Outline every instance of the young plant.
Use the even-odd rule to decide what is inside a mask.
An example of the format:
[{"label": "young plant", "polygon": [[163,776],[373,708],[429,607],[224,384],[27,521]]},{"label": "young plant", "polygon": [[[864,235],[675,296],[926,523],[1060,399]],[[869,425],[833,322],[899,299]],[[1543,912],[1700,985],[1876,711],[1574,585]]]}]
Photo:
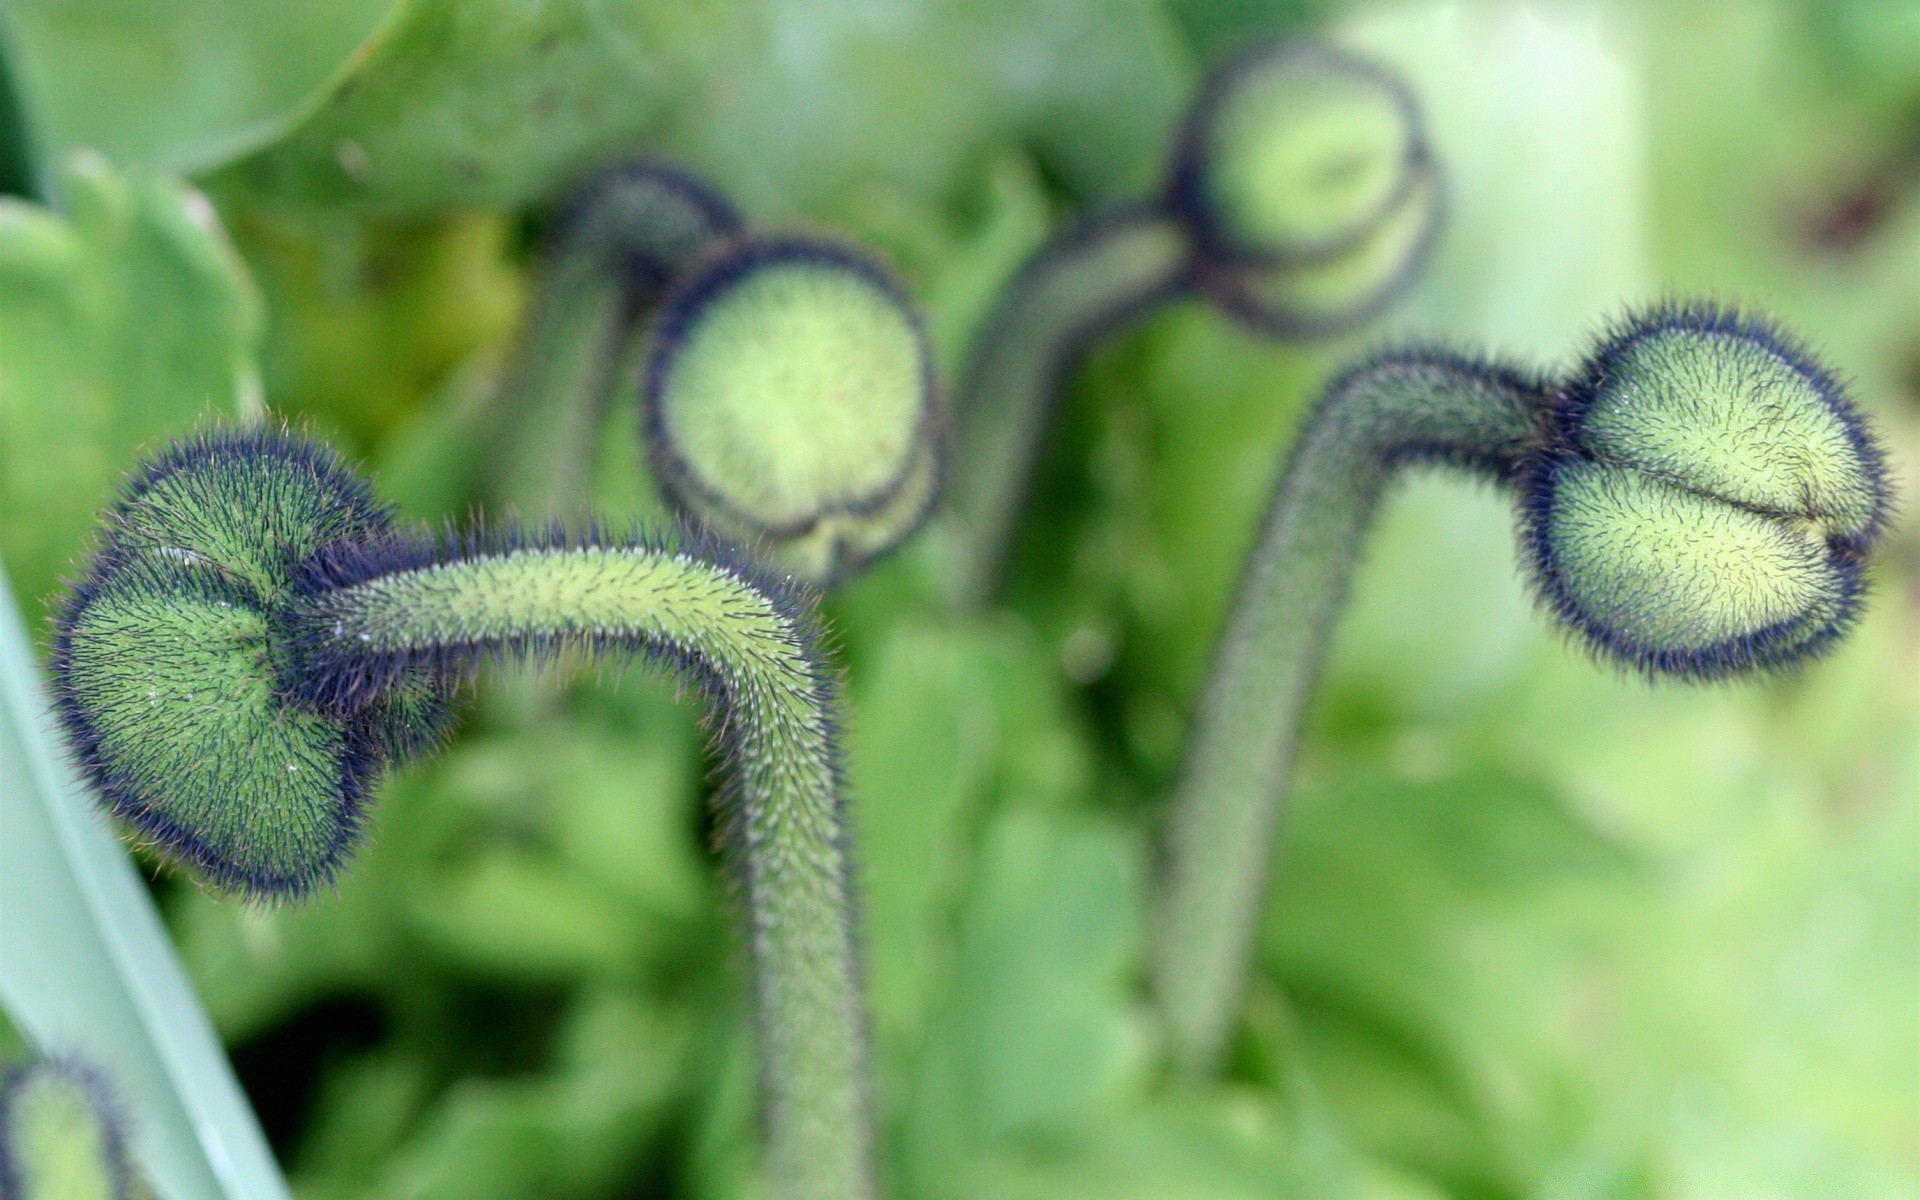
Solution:
[{"label": "young plant", "polygon": [[689,533],[654,539],[504,529],[438,538],[399,531],[365,482],[325,448],[272,428],[203,432],[145,463],[109,512],[93,563],[58,615],[52,657],[57,708],[79,763],[113,815],[215,888],[261,902],[299,899],[330,883],[362,837],[368,793],[385,767],[428,749],[446,728],[453,689],[489,659],[632,658],[668,668],[707,699],[724,782],[717,798],[723,846],[743,892],[760,1030],[768,1176],[782,1200],[871,1196],[873,1177],[850,845],[840,767],[838,680],[820,655],[810,597],[720,547]]},{"label": "young plant", "polygon": [[1185,117],[1160,194],[1070,229],[1040,249],[1022,268],[985,324],[955,394],[959,438],[952,489],[955,591],[966,602],[981,602],[994,587],[1055,397],[1080,358],[1098,338],[1174,299],[1197,295],[1261,335],[1294,339],[1335,334],[1376,315],[1396,298],[1418,270],[1434,240],[1442,207],[1440,182],[1414,98],[1401,79],[1375,64],[1313,40],[1285,40],[1258,46],[1215,71]]},{"label": "young plant", "polygon": [[614,397],[630,377],[639,331],[664,294],[701,254],[744,229],[744,220],[724,197],[689,171],[642,159],[609,169],[583,182],[564,203],[543,251],[526,331],[501,388],[501,433],[488,487],[493,500],[525,514],[578,513],[588,505],[597,443]]},{"label": "young plant", "polygon": [[1421,346],[1367,358],[1335,379],[1301,431],[1277,486],[1196,714],[1192,740],[1173,803],[1151,974],[1181,1070],[1200,1074],[1216,1061],[1237,1001],[1261,903],[1282,796],[1334,621],[1380,495],[1405,466],[1454,466],[1504,489],[1516,499],[1521,562],[1543,609],[1596,658],[1652,679],[1713,681],[1789,668],[1828,652],[1852,626],[1864,601],[1866,560],[1887,522],[1890,499],[1882,453],[1839,380],[1794,339],[1766,321],[1707,304],[1659,306],[1626,319],[1570,374],[1554,380],[1505,364]]},{"label": "young plant", "polygon": [[90,1067],[70,1058],[39,1059],[0,1071],[0,1200],[132,1200],[135,1194],[122,1109],[103,1078]]}]

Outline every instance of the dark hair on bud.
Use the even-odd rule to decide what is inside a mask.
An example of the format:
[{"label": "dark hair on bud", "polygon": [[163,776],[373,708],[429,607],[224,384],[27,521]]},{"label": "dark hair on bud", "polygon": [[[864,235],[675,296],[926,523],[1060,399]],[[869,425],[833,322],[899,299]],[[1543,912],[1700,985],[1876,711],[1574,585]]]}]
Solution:
[{"label": "dark hair on bud", "polygon": [[[390,761],[437,746],[453,723],[450,696],[417,679],[345,720],[319,722],[311,714],[275,715],[289,694],[276,633],[300,599],[294,587],[303,558],[329,544],[392,536],[392,512],[334,451],[275,425],[205,429],[170,446],[138,468],[103,517],[103,533],[83,575],[56,607],[49,659],[54,705],[74,761],[114,818],[218,889],[269,900],[298,897],[330,883],[363,835],[368,795]],[[268,792],[300,811],[301,847],[272,849],[242,827],[204,821],[239,773],[256,767],[272,745],[288,753],[282,787]],[[262,709],[246,715],[238,694],[176,693],[169,688],[226,678],[248,681]],[[94,650],[102,638],[115,638],[116,654]],[[188,792],[197,796],[184,811],[177,805]]]},{"label": "dark hair on bud", "polygon": [[[1823,655],[1845,638],[1862,614],[1867,590],[1866,560],[1888,525],[1893,500],[1884,454],[1844,384],[1802,341],[1768,319],[1710,301],[1665,301],[1626,316],[1601,336],[1594,351],[1555,393],[1547,439],[1518,482],[1523,557],[1538,601],[1603,660],[1649,676],[1709,681],[1794,667]],[[1570,543],[1564,533],[1567,479],[1580,472],[1617,472],[1610,494],[1622,495],[1628,473],[1686,493],[1685,503],[1707,503],[1758,529],[1812,530],[1798,582],[1810,595],[1807,607],[1761,626],[1736,628],[1723,637],[1669,643],[1649,634],[1655,620],[1623,621],[1596,608],[1603,598],[1620,607],[1627,597],[1580,586],[1567,562]],[[1710,451],[1719,449],[1753,471],[1771,454],[1794,478],[1765,489],[1725,470],[1711,479],[1699,474],[1715,463],[1706,453],[1687,461],[1671,453],[1663,460],[1622,453],[1590,425],[1597,413],[1633,412],[1632,420],[1655,429],[1663,415]],[[1649,388],[1645,355],[1696,386],[1678,403]],[[1731,402],[1749,407],[1736,421],[1716,423],[1711,372],[1717,371]],[[1675,361],[1676,350],[1660,351],[1662,340],[1698,354],[1694,361]],[[1613,404],[1623,389],[1636,389],[1630,399]],[[1658,539],[1659,529],[1647,528],[1639,536]],[[1716,447],[1715,436],[1736,444]]]},{"label": "dark hair on bud", "polygon": [[621,263],[635,290],[650,295],[669,286],[687,258],[716,237],[733,237],[745,229],[745,219],[728,199],[691,170],[660,160],[640,157],[590,175],[569,191],[555,220],[552,238],[562,255],[579,246],[596,246]]}]

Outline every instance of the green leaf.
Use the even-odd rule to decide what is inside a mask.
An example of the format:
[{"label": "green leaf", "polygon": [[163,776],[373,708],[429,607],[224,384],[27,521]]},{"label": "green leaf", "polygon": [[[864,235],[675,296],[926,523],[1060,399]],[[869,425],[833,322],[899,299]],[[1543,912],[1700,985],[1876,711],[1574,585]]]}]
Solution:
[{"label": "green leaf", "polygon": [[519,205],[548,195],[591,168],[640,146],[668,149],[713,176],[756,216],[784,218],[835,206],[865,187],[892,187],[926,199],[947,194],[996,142],[1029,141],[1078,191],[1108,197],[1144,187],[1155,173],[1193,72],[1171,27],[1148,0],[1121,3],[923,0],[881,6],[711,0],[686,5],[629,0],[407,0],[305,122],[283,142],[241,164],[247,179],[275,195],[308,203],[405,213],[456,205]]},{"label": "green leaf", "polygon": [[1481,767],[1427,781],[1375,776],[1303,790],[1281,846],[1265,929],[1264,964],[1299,1013],[1307,1061],[1341,1119],[1365,1148],[1387,1160],[1415,1167],[1459,1194],[1507,1194],[1531,1179],[1568,1128],[1583,1129],[1592,1095],[1564,1079],[1548,1030],[1578,998],[1571,915],[1578,897],[1630,894],[1636,860],[1577,818],[1557,791],[1506,772]]},{"label": "green leaf", "polygon": [[251,0],[185,0],[161,5],[137,0],[12,0],[5,15],[12,27],[27,104],[49,153],[88,146],[119,162],[197,171],[277,138],[313,101],[318,90],[377,28],[394,0],[294,0],[267,5]]},{"label": "green leaf", "polygon": [[733,0],[703,0],[696,4],[643,3],[636,0],[404,0],[292,136],[242,165],[248,178],[276,194],[312,203],[353,205],[380,210],[422,210],[454,204],[512,206],[544,195],[590,168],[629,151],[659,130],[672,102],[706,73],[720,69],[719,46],[739,46],[745,9]]},{"label": "green leaf", "polygon": [[1085,816],[1014,811],[1002,815],[984,835],[972,892],[962,913],[950,1004],[936,1036],[931,1063],[952,1107],[934,1119],[958,1124],[951,1130],[985,1150],[1041,1144],[1078,1133],[1120,1109],[1121,1098],[1144,1064],[1141,1032],[1126,982],[1141,932],[1139,847],[1110,822]]},{"label": "green leaf", "polygon": [[63,761],[58,739],[44,720],[48,705],[17,610],[0,587],[0,909],[8,915],[0,924],[0,1005],[35,1045],[50,1051],[76,1049],[108,1070],[124,1086],[135,1115],[134,1154],[166,1200],[273,1200],[289,1194],[141,880]]},{"label": "green leaf", "polygon": [[988,696],[989,640],[914,623],[895,627],[860,676],[853,693],[847,752],[863,852],[870,991],[883,1047],[915,1034],[948,964],[941,935],[964,884],[970,828],[983,795],[997,741],[994,715]]},{"label": "green leaf", "polygon": [[0,528],[0,545],[25,608],[36,616],[59,576],[77,558],[94,518],[140,447],[213,416],[248,415],[260,404],[253,356],[260,320],[255,293],[204,196],[151,170],[118,174],[95,155],[71,157],[62,178],[65,213],[0,198],[0,376],[0,509],[9,517]]}]

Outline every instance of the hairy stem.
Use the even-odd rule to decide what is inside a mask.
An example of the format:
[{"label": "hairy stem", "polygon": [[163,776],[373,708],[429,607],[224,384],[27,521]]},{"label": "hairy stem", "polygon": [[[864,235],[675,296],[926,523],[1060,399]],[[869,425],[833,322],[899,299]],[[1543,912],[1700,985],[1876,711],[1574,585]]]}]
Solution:
[{"label": "hairy stem", "polygon": [[695,180],[670,168],[642,164],[619,169],[587,186],[562,215],[540,274],[523,342],[501,388],[502,421],[493,484],[495,499],[529,517],[583,512],[590,493],[596,441],[605,425],[612,397],[626,376],[641,321],[673,280],[716,241],[739,230],[739,217]]},{"label": "hairy stem", "polygon": [[326,702],[350,705],[414,671],[465,672],[487,655],[626,652],[671,663],[707,695],[713,707],[713,731],[728,776],[719,803],[725,818],[724,845],[744,887],[759,1018],[770,1182],[780,1200],[855,1200],[873,1195],[863,1013],[855,936],[856,910],[837,746],[838,687],[831,673],[814,655],[811,622],[803,607],[777,588],[695,555],[646,546],[590,545],[414,550],[412,563],[336,562],[306,621],[305,653],[332,688],[321,687]]},{"label": "hairy stem", "polygon": [[985,602],[997,581],[1019,508],[1051,415],[1052,401],[1075,363],[1101,334],[1179,293],[1187,261],[1186,237],[1178,224],[1156,208],[1142,207],[1109,214],[1057,239],[1026,264],[989,318],[965,369],[955,402],[958,433],[950,495],[956,597],[968,606]]},{"label": "hairy stem", "polygon": [[1219,1054],[1239,995],[1259,915],[1282,800],[1307,708],[1350,577],[1382,492],[1401,466],[1411,463],[1447,463],[1506,484],[1539,434],[1548,399],[1544,385],[1515,373],[1433,350],[1380,356],[1334,381],[1303,429],[1281,477],[1239,589],[1196,716],[1188,753],[1173,801],[1152,961],[1152,980],[1169,1027],[1177,1069],[1193,1075],[1210,1070]]}]

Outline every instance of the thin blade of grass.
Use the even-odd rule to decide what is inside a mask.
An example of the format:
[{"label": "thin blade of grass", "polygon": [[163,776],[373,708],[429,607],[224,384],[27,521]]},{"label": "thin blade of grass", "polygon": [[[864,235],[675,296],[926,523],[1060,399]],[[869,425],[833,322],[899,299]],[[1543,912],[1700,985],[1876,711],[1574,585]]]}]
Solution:
[{"label": "thin blade of grass", "polygon": [[40,1050],[81,1052],[113,1074],[133,1111],[136,1158],[163,1200],[287,1200],[289,1191],[144,885],[62,754],[26,631],[0,567],[0,1007]]}]

